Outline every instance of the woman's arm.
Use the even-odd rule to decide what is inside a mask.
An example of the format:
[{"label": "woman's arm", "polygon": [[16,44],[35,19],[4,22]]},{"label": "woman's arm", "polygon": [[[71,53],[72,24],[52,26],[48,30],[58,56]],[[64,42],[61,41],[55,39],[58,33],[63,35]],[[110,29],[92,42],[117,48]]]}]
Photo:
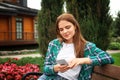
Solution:
[{"label": "woman's arm", "polygon": [[99,65],[110,64],[114,63],[114,61],[112,57],[110,56],[112,55],[110,55],[106,52],[97,47],[96,46],[95,44],[91,43],[89,44],[87,45],[89,46],[87,46],[89,50],[90,55],[88,57],[91,59],[92,63],[91,64],[95,65]]},{"label": "woman's arm", "polygon": [[79,65],[86,64],[91,64],[92,66],[99,65],[110,64],[114,63],[114,60],[113,59],[109,54],[102,50],[96,47],[95,44],[91,43],[88,43],[85,50],[85,57],[81,58],[75,58],[71,61],[69,63],[69,67],[72,68]]},{"label": "woman's arm", "polygon": [[45,59],[44,66],[44,73],[47,75],[52,75],[57,73],[54,71],[54,65],[56,64],[55,59],[55,55],[54,57],[53,53],[52,49],[53,51],[53,45],[54,47],[53,41],[49,43],[48,48]]}]

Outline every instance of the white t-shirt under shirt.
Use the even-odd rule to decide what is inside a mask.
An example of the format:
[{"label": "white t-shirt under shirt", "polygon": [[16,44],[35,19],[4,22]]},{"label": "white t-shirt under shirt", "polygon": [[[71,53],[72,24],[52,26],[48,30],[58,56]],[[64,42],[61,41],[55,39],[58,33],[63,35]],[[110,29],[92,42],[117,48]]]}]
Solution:
[{"label": "white t-shirt under shirt", "polygon": [[[68,62],[75,58],[75,54],[74,51],[75,53],[74,48],[74,44],[72,43],[68,44],[63,42],[63,46],[60,51],[57,57],[57,60],[64,59]],[[78,77],[81,69],[81,65],[75,67],[71,69],[70,69],[65,72],[58,72],[58,76],[59,75],[69,80],[79,80],[77,79]]]}]

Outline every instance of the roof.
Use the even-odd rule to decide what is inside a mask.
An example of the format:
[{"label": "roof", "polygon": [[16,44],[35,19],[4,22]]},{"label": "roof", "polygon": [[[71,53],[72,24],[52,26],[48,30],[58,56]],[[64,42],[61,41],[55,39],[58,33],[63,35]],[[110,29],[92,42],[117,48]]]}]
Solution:
[{"label": "roof", "polygon": [[38,12],[38,10],[26,7],[18,5],[16,5],[9,3],[0,2],[0,14],[5,15],[12,15],[23,14],[27,15],[36,16]]}]

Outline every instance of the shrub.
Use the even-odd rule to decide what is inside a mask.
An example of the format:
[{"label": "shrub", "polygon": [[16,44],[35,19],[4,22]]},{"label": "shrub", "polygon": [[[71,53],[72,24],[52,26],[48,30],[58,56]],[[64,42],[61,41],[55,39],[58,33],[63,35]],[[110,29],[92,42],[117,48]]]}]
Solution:
[{"label": "shrub", "polygon": [[[0,65],[0,80],[21,80],[22,76],[28,72],[40,72],[41,70],[40,71],[40,66],[39,65],[41,64],[37,64],[38,63],[40,63],[40,61],[36,63],[35,65],[35,63],[34,63],[34,65],[32,60],[35,60],[33,59],[32,58],[30,59],[28,56],[27,58],[23,58],[19,60],[16,58],[9,58],[1,59],[0,57],[0,62],[1,60]],[[34,77],[36,80],[37,78],[37,76],[30,76],[26,78],[29,80]],[[23,61],[24,60],[26,61]],[[30,61],[32,62],[29,62]],[[34,62],[37,62],[35,61]],[[42,62],[41,63],[42,65]]]},{"label": "shrub", "polygon": [[11,59],[13,60],[10,59],[12,58],[0,58],[0,64],[3,64],[9,60],[11,60],[11,63],[14,63],[20,66],[22,66],[28,63],[33,64],[38,64],[39,65],[39,69],[40,67],[42,71],[43,64],[44,62],[44,58],[40,57],[34,57],[36,58],[29,57],[25,57],[18,60]]},{"label": "shrub", "polygon": [[112,44],[111,42],[108,48],[108,49],[113,50],[120,50],[120,43],[118,42],[112,42]]}]

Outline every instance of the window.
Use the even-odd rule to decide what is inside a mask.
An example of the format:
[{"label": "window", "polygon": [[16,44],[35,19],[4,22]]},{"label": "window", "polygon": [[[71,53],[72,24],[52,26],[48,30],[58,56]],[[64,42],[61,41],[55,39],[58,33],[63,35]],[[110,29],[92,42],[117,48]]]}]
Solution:
[{"label": "window", "polygon": [[34,38],[37,39],[38,37],[37,25],[37,20],[34,20]]},{"label": "window", "polygon": [[23,37],[23,33],[22,35],[23,31],[23,22],[22,18],[16,18],[16,38],[18,39],[22,39]]}]

